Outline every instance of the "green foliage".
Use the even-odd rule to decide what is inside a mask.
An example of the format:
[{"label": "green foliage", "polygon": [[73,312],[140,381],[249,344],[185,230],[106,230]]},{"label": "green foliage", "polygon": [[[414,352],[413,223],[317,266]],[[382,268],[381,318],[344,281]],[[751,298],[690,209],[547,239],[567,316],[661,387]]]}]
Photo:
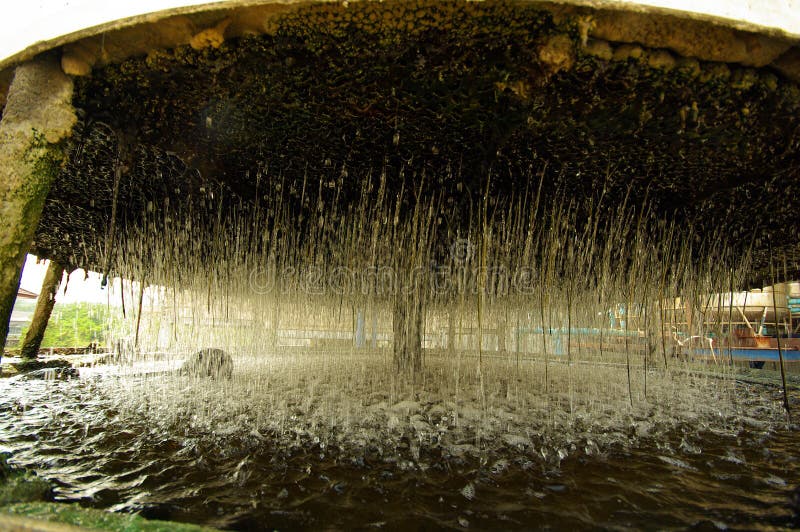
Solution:
[{"label": "green foliage", "polygon": [[[110,328],[114,314],[104,304],[79,303],[61,304],[57,302],[54,307],[42,342],[41,347],[84,347],[93,342],[103,343]],[[27,331],[27,326],[20,334],[23,339]]]},{"label": "green foliage", "polygon": [[[49,483],[30,472],[16,470],[7,464],[7,455],[0,452],[0,513],[3,513],[74,525],[91,529],[132,532],[136,531],[159,532],[192,532],[212,529],[192,525],[160,521],[150,521],[136,515],[126,514],[117,514],[101,510],[83,508],[76,504],[44,502],[51,498],[51,487]],[[4,525],[0,515],[0,528]]]}]

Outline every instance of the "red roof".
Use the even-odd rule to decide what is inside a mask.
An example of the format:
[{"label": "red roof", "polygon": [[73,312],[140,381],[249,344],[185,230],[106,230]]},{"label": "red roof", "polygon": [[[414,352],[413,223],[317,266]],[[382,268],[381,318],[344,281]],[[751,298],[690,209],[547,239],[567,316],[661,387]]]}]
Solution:
[{"label": "red roof", "polygon": [[19,287],[17,296],[18,298],[27,299],[34,299],[38,298],[38,294],[29,291]]}]

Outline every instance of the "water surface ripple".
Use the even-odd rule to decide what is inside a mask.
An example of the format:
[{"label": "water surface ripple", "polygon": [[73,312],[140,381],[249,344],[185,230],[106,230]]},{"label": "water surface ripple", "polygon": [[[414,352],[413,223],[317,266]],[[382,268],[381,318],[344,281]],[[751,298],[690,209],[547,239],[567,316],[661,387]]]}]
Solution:
[{"label": "water surface ripple", "polygon": [[[286,446],[268,434],[244,431],[233,434],[200,434],[187,429],[167,432],[143,419],[121,416],[92,379],[57,382],[6,379],[0,383],[0,451],[12,453],[12,464],[32,469],[56,484],[56,499],[90,506],[239,530],[267,529],[370,528],[409,529],[432,528],[474,529],[583,528],[594,526],[612,529],[668,528],[769,529],[800,526],[792,500],[800,478],[800,458],[795,430],[754,422],[735,432],[698,431],[683,425],[655,442],[642,437],[607,450],[577,449],[555,466],[552,461],[520,453],[512,456],[489,452],[479,457],[459,457],[424,448],[416,462],[368,448],[360,456],[320,443]],[[777,390],[764,388],[760,393],[777,395]]]}]

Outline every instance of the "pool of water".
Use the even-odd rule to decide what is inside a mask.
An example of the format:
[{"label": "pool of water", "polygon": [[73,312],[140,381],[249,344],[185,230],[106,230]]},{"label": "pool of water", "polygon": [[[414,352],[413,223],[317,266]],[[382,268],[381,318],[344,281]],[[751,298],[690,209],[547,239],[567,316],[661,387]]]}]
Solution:
[{"label": "pool of water", "polygon": [[[226,430],[199,430],[196,425],[175,423],[166,428],[151,416],[120,409],[113,396],[114,386],[128,386],[118,377],[99,375],[65,382],[6,379],[0,382],[0,451],[11,453],[11,464],[35,470],[56,485],[56,498],[89,506],[232,529],[403,528],[506,529],[598,527],[616,529],[639,528],[766,529],[800,526],[797,513],[800,460],[797,427],[776,421],[772,410],[760,418],[757,407],[739,422],[718,426],[681,420],[666,431],[649,434],[640,425],[619,429],[603,446],[581,437],[554,449],[543,445],[525,449],[472,442],[472,452],[458,453],[451,448],[416,445],[412,438],[400,438],[390,446],[369,443],[355,450],[336,439],[300,438],[247,426]],[[774,387],[742,386],[739,393],[757,395],[764,404],[780,404],[780,391]]]}]

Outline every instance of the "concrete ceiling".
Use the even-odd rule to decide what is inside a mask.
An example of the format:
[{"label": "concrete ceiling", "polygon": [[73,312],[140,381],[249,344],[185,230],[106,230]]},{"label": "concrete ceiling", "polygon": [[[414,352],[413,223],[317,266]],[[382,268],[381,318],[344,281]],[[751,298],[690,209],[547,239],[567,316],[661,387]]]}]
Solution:
[{"label": "concrete ceiling", "polygon": [[[267,167],[290,190],[300,190],[306,177],[341,179],[344,167],[353,192],[367,174],[387,167],[390,185],[399,187],[405,176],[437,175],[436,189],[455,207],[464,202],[464,190],[479,190],[488,172],[494,173],[492,195],[501,201],[545,171],[548,191],[569,190],[588,205],[599,187],[620,198],[633,191],[632,202],[641,201],[644,190],[661,218],[683,218],[696,227],[726,226],[732,242],[749,242],[754,232],[768,235],[791,261],[797,253],[800,131],[799,55],[793,29],[742,31],[740,23],[638,8],[622,11],[563,4],[520,2],[422,2],[409,3],[271,3],[136,19],[58,41],[63,69],[76,77],[75,105],[83,118],[69,145],[70,158],[50,194],[35,243],[35,252],[83,266],[92,266],[111,219],[114,168],[122,144],[130,154],[130,169],[116,199],[126,204],[126,215],[114,223],[135,226],[154,203],[175,205],[212,188],[224,189],[234,202],[259,202],[254,176]],[[259,185],[261,195],[277,182]],[[300,215],[306,207],[298,201],[294,207]]]}]

